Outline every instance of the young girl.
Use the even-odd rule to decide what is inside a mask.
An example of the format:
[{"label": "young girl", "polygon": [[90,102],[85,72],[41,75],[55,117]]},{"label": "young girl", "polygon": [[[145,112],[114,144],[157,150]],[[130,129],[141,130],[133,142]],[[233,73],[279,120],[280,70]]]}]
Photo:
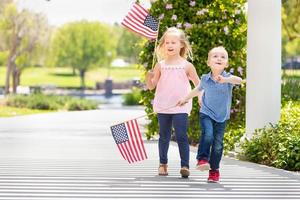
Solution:
[{"label": "young girl", "polygon": [[188,120],[188,116],[192,108],[192,101],[181,107],[175,106],[182,96],[186,96],[191,90],[190,81],[191,79],[194,85],[198,85],[200,80],[193,65],[187,61],[187,57],[191,57],[191,48],[187,39],[183,31],[174,27],[167,29],[160,40],[156,52],[159,62],[155,65],[154,70],[147,73],[146,78],[146,85],[151,90],[156,87],[153,109],[157,113],[159,125],[159,140],[158,144],[159,150],[159,162],[158,175],[168,175],[168,151],[171,135],[172,127],[174,127],[176,139],[178,144],[181,161],[181,168],[180,173],[183,178],[187,178],[190,174],[189,169],[189,144],[187,134]]},{"label": "young girl", "polygon": [[223,139],[226,122],[229,119],[232,96],[232,89],[234,84],[240,84],[244,81],[240,77],[234,76],[224,71],[224,69],[228,67],[228,54],[224,47],[216,47],[209,51],[207,63],[211,70],[211,72],[202,76],[201,79],[201,84],[199,85],[184,98],[178,102],[178,105],[185,105],[188,101],[190,99],[198,94],[203,90],[202,103],[200,110],[200,122],[202,130],[202,134],[199,143],[197,157],[197,169],[201,170],[209,170],[208,182],[218,182],[220,177],[219,168],[220,163],[223,151]]}]

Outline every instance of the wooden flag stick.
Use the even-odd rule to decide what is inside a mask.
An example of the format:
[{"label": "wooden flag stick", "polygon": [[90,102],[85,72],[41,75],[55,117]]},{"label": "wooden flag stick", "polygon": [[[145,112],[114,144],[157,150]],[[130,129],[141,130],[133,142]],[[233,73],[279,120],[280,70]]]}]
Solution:
[{"label": "wooden flag stick", "polygon": [[129,120],[118,123],[114,125],[111,126],[113,126],[123,123],[127,122],[128,121],[134,120],[146,117],[147,116],[149,116],[155,114],[155,113],[163,111],[176,107],[178,105],[175,105],[168,107],[160,110],[156,112],[151,112],[153,113],[143,115]]},{"label": "wooden flag stick", "polygon": [[135,118],[132,120],[141,118],[152,115],[156,113],[170,109],[175,107],[178,105],[173,105],[175,106],[171,106],[160,110],[156,112],[151,112],[153,113],[143,115]]},{"label": "wooden flag stick", "polygon": [[160,19],[158,22],[158,26],[157,37],[156,37],[154,49],[153,54],[152,65],[151,69],[152,71],[155,64],[156,50],[157,45],[158,41],[159,30],[160,26]]}]

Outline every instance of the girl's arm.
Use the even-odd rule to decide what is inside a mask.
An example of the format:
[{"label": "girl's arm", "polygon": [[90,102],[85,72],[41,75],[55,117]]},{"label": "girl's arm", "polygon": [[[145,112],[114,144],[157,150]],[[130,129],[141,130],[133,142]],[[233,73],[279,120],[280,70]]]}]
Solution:
[{"label": "girl's arm", "polygon": [[177,103],[177,106],[181,106],[187,103],[189,100],[190,99],[200,94],[201,94],[201,90],[200,92],[199,89],[200,85],[199,85],[193,89],[188,95]]},{"label": "girl's arm", "polygon": [[[193,64],[189,63],[189,64],[187,68],[187,74],[188,76],[192,81],[195,87],[199,85],[200,84],[200,80],[195,68]],[[202,91],[197,95],[198,97],[198,103],[200,107],[202,104],[202,99],[203,91]]]},{"label": "girl's arm", "polygon": [[145,79],[146,83],[146,87],[150,90],[153,90],[156,86],[160,77],[160,65],[157,63],[154,68],[153,70],[147,72]]},{"label": "girl's arm", "polygon": [[193,64],[189,63],[187,67],[187,75],[189,78],[193,83],[195,87],[199,85],[198,84],[200,83],[200,80],[197,73],[195,68]]},{"label": "girl's arm", "polygon": [[244,83],[243,79],[237,76],[231,75],[228,77],[224,77],[221,75],[220,74],[217,78],[217,81],[220,83],[227,83],[236,84],[240,84]]}]

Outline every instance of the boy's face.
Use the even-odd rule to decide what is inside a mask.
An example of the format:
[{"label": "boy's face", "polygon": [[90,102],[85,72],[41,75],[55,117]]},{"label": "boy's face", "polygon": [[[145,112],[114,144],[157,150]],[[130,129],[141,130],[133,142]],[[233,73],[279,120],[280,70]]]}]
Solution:
[{"label": "boy's face", "polygon": [[224,70],[227,66],[228,68],[228,54],[226,50],[222,48],[214,48],[209,52],[207,64],[212,68],[210,69],[217,70]]}]

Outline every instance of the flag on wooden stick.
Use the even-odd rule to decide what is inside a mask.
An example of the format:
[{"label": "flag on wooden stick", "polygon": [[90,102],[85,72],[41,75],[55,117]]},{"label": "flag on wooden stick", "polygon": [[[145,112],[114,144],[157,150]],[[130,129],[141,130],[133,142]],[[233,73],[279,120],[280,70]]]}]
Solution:
[{"label": "flag on wooden stick", "polygon": [[135,2],[128,13],[124,18],[121,24],[131,30],[149,39],[154,40],[157,38],[158,33],[159,21],[149,14],[148,10],[141,6],[139,3]]},{"label": "flag on wooden stick", "polygon": [[112,134],[118,148],[121,154],[124,159],[131,163],[147,159],[147,153],[146,153],[140,130],[136,119],[125,122],[110,127],[111,129]]}]

